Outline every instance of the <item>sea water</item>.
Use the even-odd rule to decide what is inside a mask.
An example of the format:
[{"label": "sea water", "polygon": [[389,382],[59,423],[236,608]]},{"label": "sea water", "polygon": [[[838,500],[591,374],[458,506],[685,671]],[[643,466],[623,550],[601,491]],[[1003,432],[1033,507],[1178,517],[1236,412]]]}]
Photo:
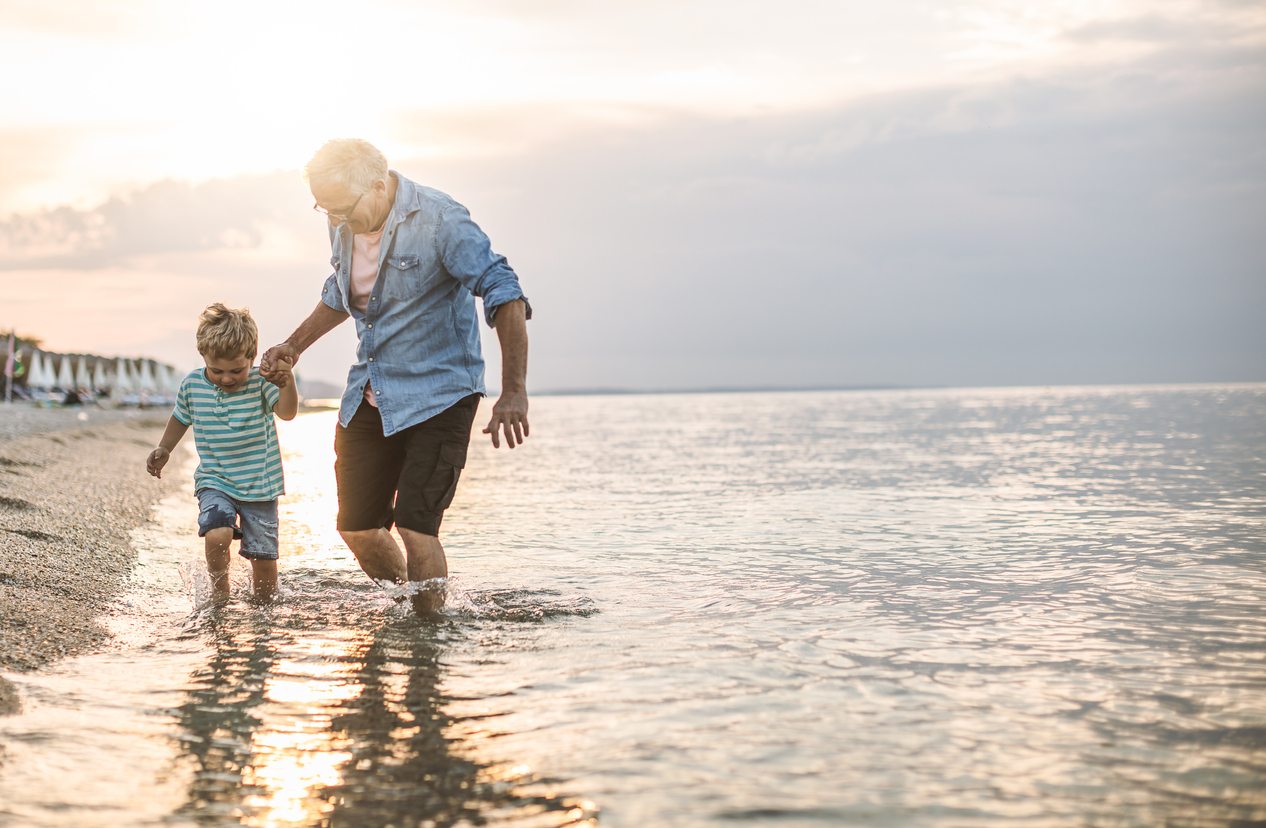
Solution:
[{"label": "sea water", "polygon": [[199,606],[206,594],[191,491],[166,499],[135,537],[142,565],[108,622],[117,635],[111,648],[34,674],[8,674],[25,698],[25,713],[0,720],[0,825],[7,826],[992,826],[1246,826],[1266,818],[1266,385],[542,397],[533,401],[531,438],[516,450],[494,450],[478,432],[443,534],[453,577],[444,621],[424,623],[361,574],[334,529],[333,413],[310,413],[280,427],[289,495],[283,500],[282,599],[272,607],[251,604],[242,567],[228,607]]}]

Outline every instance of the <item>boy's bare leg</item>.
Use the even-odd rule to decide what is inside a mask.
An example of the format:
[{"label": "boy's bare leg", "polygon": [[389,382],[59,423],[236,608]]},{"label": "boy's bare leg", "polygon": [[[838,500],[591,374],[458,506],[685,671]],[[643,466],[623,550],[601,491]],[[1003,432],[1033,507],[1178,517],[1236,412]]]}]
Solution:
[{"label": "boy's bare leg", "polygon": [[[445,553],[438,537],[399,527],[399,531],[404,542],[407,552],[407,573],[409,582],[418,582],[447,577],[448,573]],[[413,608],[417,614],[425,616],[437,613],[443,606],[445,597],[442,587],[433,587],[415,592],[412,597]]]},{"label": "boy's bare leg", "polygon": [[262,560],[252,559],[252,568],[253,594],[256,599],[266,601],[271,600],[276,597],[278,589],[278,562],[274,560]]},{"label": "boy's bare leg", "polygon": [[205,536],[205,552],[209,574],[212,586],[212,599],[218,603],[228,599],[230,591],[228,574],[231,558],[229,547],[233,539],[234,530],[230,527],[222,527],[208,531]]},{"label": "boy's bare leg", "polygon": [[386,528],[360,531],[341,531],[340,535],[353,553],[363,571],[373,580],[403,583],[407,575],[404,556],[394,538]]}]

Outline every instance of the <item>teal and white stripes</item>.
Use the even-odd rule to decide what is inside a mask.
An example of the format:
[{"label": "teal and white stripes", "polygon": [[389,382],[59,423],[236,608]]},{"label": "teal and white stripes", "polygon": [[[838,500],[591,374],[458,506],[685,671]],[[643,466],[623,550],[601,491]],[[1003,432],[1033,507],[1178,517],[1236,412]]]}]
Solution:
[{"label": "teal and white stripes", "polygon": [[238,391],[226,392],[209,382],[201,368],[192,372],[182,381],[172,416],[186,425],[192,425],[200,461],[195,474],[195,489],[214,488],[242,501],[268,501],[284,494],[283,472],[273,412],[280,393],[277,387],[261,378],[256,367],[251,367],[246,383]]}]

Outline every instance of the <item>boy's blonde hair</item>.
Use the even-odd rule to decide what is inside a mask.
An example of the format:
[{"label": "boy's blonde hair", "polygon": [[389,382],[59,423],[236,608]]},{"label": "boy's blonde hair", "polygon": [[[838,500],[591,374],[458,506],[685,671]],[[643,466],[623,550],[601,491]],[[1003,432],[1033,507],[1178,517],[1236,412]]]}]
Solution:
[{"label": "boy's blonde hair", "polygon": [[247,308],[239,310],[227,308],[223,303],[213,303],[201,313],[196,337],[197,349],[202,356],[218,359],[231,359],[246,356],[253,360],[258,351],[258,334],[256,325]]}]

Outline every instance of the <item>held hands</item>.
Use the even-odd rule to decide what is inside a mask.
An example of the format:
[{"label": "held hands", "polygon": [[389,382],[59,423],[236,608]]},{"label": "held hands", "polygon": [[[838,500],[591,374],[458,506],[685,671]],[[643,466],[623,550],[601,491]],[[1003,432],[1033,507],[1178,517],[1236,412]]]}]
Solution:
[{"label": "held hands", "polygon": [[157,478],[161,478],[161,471],[170,458],[170,450],[160,446],[150,453],[147,459],[146,466],[147,472],[151,475]]},{"label": "held hands", "polygon": [[279,382],[277,383],[279,388],[285,388],[293,377],[293,358],[283,354],[276,356],[273,373],[278,377]]},{"label": "held hands", "polygon": [[287,342],[268,348],[261,357],[259,373],[263,378],[280,388],[285,388],[293,379],[293,366],[299,359],[299,350]]},{"label": "held hands", "polygon": [[491,439],[495,448],[500,448],[499,429],[503,429],[507,446],[512,449],[529,435],[529,426],[527,417],[528,399],[525,392],[504,392],[493,406],[493,413],[487,427],[483,429],[483,433],[491,435]]}]

